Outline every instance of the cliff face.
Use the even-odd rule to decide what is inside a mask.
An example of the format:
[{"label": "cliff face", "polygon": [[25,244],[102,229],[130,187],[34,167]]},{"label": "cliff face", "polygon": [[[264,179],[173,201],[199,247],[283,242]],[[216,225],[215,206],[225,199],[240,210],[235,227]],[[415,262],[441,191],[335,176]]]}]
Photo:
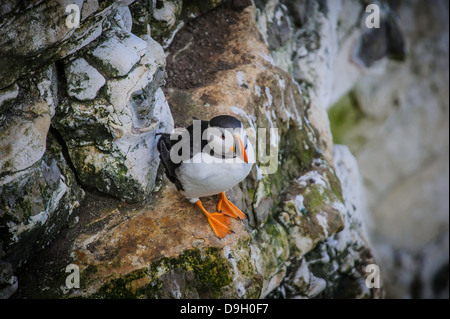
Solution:
[{"label": "cliff face", "polygon": [[[300,1],[296,4],[286,1],[136,1],[76,1],[81,11],[80,26],[74,29],[67,27],[64,1],[28,1],[24,4],[10,0],[0,6],[0,115],[0,182],[2,297],[148,297],[153,298],[222,297],[231,298],[286,297],[376,298],[382,296],[382,289],[368,287],[366,266],[375,263],[364,230],[365,203],[357,162],[345,146],[333,146],[326,109],[332,99],[333,62],[346,48],[338,33],[354,31],[355,40],[365,39],[365,27],[346,23],[342,16],[350,12],[355,21],[363,21],[363,4],[358,1]],[[215,237],[202,213],[179,194],[160,169],[156,134],[190,123],[193,117],[208,119],[218,113],[237,116],[249,130],[253,143],[261,152],[249,177],[228,192],[230,199],[249,216],[244,222],[232,221],[235,233],[220,241]],[[66,286],[66,266],[75,264],[80,271],[80,288]],[[368,66],[390,54],[389,50],[379,52],[375,49],[357,53]],[[206,209],[213,210],[218,198],[213,197],[204,200]],[[385,43],[396,43],[389,34]],[[261,127],[271,134],[262,136]]]}]

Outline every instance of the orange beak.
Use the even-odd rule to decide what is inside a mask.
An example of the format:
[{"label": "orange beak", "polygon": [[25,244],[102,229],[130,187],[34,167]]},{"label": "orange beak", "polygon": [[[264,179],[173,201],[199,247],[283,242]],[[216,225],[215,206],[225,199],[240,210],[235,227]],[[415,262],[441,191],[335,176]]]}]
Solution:
[{"label": "orange beak", "polygon": [[248,160],[247,153],[246,153],[244,145],[239,135],[237,134],[234,135],[235,148],[236,154],[246,163],[248,163]]}]

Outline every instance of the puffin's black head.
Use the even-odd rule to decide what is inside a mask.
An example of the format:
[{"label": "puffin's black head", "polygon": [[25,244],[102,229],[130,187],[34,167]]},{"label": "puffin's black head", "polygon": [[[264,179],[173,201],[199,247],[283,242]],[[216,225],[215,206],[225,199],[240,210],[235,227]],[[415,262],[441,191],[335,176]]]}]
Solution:
[{"label": "puffin's black head", "polygon": [[210,121],[210,126],[212,127],[216,127],[232,129],[243,128],[242,124],[239,120],[232,116],[228,115],[218,115],[220,116],[213,117]]},{"label": "puffin's black head", "polygon": [[247,137],[245,131],[241,122],[233,116],[227,115],[220,115],[212,118],[209,122],[210,129],[208,129],[208,137],[213,139],[207,144],[215,150],[213,151],[221,156],[230,157],[238,157],[248,164],[248,160],[246,152],[247,144]]}]

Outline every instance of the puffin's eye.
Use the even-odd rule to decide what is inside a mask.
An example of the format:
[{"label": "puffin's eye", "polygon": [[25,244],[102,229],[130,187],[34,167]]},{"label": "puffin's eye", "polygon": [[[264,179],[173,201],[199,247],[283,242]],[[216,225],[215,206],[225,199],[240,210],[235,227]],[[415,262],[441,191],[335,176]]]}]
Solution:
[{"label": "puffin's eye", "polygon": [[221,138],[223,140],[225,140],[225,135],[226,134],[222,133]]}]

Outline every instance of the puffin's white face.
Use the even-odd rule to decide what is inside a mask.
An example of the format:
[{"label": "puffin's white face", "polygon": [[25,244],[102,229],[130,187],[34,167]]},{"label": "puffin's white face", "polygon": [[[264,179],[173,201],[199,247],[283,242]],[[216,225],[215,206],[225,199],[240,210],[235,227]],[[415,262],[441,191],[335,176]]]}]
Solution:
[{"label": "puffin's white face", "polygon": [[247,141],[247,136],[243,128],[232,129],[228,128],[212,127],[208,127],[204,132],[203,138],[208,141],[209,141],[206,147],[209,147],[209,150],[213,149],[215,157],[228,157],[226,158],[240,157],[243,161],[248,162],[247,156],[245,148]]}]

